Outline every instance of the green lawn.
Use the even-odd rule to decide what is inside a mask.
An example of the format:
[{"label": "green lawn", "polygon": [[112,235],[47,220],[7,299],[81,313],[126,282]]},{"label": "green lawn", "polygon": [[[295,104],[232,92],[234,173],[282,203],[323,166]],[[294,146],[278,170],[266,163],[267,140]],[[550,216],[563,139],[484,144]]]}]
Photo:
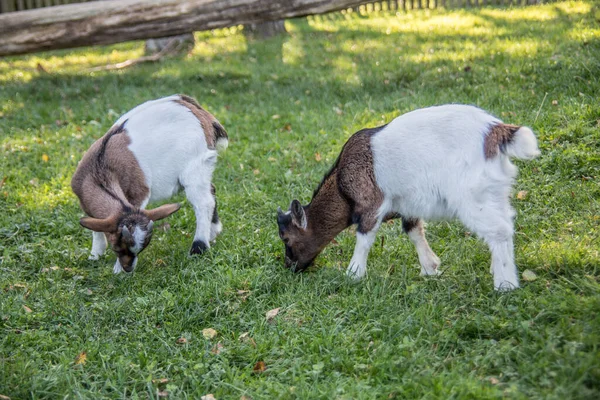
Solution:
[{"label": "green lawn", "polygon": [[[138,57],[143,53],[143,42],[0,59],[0,394],[13,398],[197,398],[211,392],[216,398],[289,399],[487,398],[600,399],[600,25],[592,2],[568,2],[522,8],[374,13],[366,17],[339,14],[287,21],[290,35],[261,42],[246,42],[239,28],[197,34],[198,43],[189,56],[112,72],[87,72],[92,67]],[[513,200],[516,210],[516,260],[520,271],[532,270],[538,277],[514,292],[500,294],[493,291],[488,248],[457,222],[430,222],[428,240],[442,260],[444,275],[432,279],[420,278],[416,252],[398,223],[384,225],[370,254],[368,278],[355,284],[343,274],[354,246],[354,232],[346,231],[317,260],[314,270],[296,275],[283,268],[283,247],[276,232],[275,209],[298,197],[305,204],[349,136],[360,128],[376,126],[415,108],[450,102],[476,104],[510,123],[531,126],[538,136],[542,157],[530,162],[518,162],[520,172]],[[214,178],[224,231],[207,255],[188,257],[195,225],[194,214],[182,195],[183,208],[159,225],[134,274],[112,275],[113,254],[88,262],[92,234],[77,224],[82,213],[68,183],[83,152],[112,125],[118,116],[141,102],[174,93],[191,94],[223,123],[230,136],[230,147],[220,158]],[[206,327],[218,331],[211,340],[202,335]],[[268,323],[265,314],[278,307],[279,314]]]}]

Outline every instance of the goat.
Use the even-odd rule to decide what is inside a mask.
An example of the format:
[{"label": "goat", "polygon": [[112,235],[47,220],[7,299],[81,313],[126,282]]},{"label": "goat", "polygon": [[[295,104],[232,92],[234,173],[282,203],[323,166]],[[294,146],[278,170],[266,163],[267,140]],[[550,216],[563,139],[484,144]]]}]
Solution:
[{"label": "goat", "polygon": [[356,245],[346,274],[361,279],[366,273],[367,257],[381,223],[392,218],[402,218],[402,227],[416,248],[423,275],[439,275],[440,260],[429,246],[424,234],[423,219],[457,218],[486,242],[492,253],[491,270],[495,290],[509,290],[520,287],[513,252],[513,218],[515,214],[509,200],[512,183],[518,170],[508,158],[531,159],[539,155],[536,138],[530,128],[506,124],[477,107],[464,105],[443,105],[413,111],[398,117],[386,125],[371,129],[364,129],[351,136],[344,146],[334,165],[314,192],[311,202],[303,207],[298,200],[293,200],[287,213],[278,208],[277,219],[280,237],[285,245],[285,266],[295,271],[302,271],[309,267],[320,252],[338,233],[353,224],[357,224]]},{"label": "goat", "polygon": [[124,271],[132,272],[136,265],[139,253],[146,248],[151,239],[153,222],[169,216],[180,208],[180,204],[166,204],[151,210],[144,210],[149,202],[170,198],[183,188],[196,216],[196,230],[190,254],[199,254],[208,249],[210,244],[223,229],[217,213],[215,188],[211,182],[218,151],[227,147],[228,136],[221,124],[192,98],[184,95],[174,95],[141,104],[120,117],[105,135],[96,141],[84,155],[71,181],[72,190],[79,198],[81,207],[88,216],[79,220],[82,226],[93,231],[93,239],[90,259],[98,259],[106,250],[107,240],[118,257],[113,269],[114,274]]}]

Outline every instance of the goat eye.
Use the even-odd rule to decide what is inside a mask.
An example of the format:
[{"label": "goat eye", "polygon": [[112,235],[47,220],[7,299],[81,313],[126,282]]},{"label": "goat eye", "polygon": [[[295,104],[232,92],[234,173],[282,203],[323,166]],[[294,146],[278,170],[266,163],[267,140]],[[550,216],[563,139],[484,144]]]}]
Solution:
[{"label": "goat eye", "polygon": [[287,244],[289,243],[289,238],[283,238],[284,243]]}]

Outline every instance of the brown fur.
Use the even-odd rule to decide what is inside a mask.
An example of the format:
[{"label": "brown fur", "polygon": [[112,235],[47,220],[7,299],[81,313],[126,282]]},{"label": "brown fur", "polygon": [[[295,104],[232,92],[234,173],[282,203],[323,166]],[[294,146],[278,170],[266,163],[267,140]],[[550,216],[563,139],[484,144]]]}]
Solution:
[{"label": "brown fur", "polygon": [[205,110],[198,104],[196,100],[191,97],[184,95],[180,95],[181,100],[175,100],[175,102],[184,106],[190,110],[198,120],[200,123],[204,132],[208,148],[214,150],[218,139],[228,137],[226,132],[222,126],[214,116]]},{"label": "brown fur", "polygon": [[484,142],[484,154],[486,159],[494,158],[503,148],[513,140],[513,136],[520,128],[520,126],[500,123],[491,127],[489,132],[486,136]]},{"label": "brown fur", "polygon": [[337,234],[354,223],[358,224],[358,231],[365,233],[373,229],[377,223],[377,212],[383,201],[383,195],[375,180],[373,161],[373,155],[371,149],[371,137],[383,128],[383,127],[362,130],[356,133],[347,141],[334,165],[316,190],[310,203],[303,208],[307,221],[307,229],[301,229],[293,211],[290,216],[281,214],[278,218],[280,229],[280,235],[288,247],[292,249],[301,269],[305,268]]},{"label": "brown fur", "polygon": [[113,127],[90,147],[79,164],[71,182],[73,192],[79,197],[81,206],[86,214],[95,218],[107,218],[115,214],[115,210],[121,211],[125,208],[139,208],[150,192],[145,182],[145,177],[135,157],[128,147],[131,141],[122,125]]}]

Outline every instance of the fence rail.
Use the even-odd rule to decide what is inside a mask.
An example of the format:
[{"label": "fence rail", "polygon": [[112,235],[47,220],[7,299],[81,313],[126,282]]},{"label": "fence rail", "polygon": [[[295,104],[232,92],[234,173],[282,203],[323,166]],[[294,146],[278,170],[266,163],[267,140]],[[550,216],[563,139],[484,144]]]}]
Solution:
[{"label": "fence rail", "polygon": [[[508,6],[515,6],[547,3],[549,0],[383,0],[385,1],[367,2],[354,10],[358,12],[365,12],[385,10],[401,10],[424,9],[447,8],[462,8],[481,7],[489,5]],[[28,10],[37,8],[48,7],[65,4],[78,3],[99,0],[0,0],[0,13]]]}]

